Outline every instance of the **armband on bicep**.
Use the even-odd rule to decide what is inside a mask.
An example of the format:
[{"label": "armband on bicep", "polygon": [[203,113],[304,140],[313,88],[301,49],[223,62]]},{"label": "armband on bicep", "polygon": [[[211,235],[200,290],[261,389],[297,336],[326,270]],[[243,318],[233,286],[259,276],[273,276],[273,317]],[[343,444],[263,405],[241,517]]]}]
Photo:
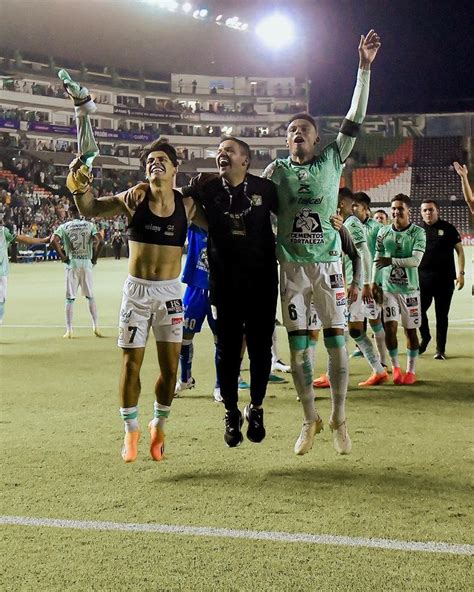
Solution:
[{"label": "armband on bicep", "polygon": [[340,128],[340,133],[353,138],[357,137],[361,127],[361,124],[350,120],[345,117]]}]

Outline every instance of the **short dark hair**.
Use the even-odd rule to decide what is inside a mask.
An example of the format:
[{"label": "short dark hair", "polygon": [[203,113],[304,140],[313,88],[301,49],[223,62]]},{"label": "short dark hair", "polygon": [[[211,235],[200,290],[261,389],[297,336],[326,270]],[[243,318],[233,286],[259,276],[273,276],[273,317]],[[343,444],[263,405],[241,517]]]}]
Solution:
[{"label": "short dark hair", "polygon": [[432,203],[435,207],[438,212],[440,210],[438,202],[433,199],[428,198],[424,198],[426,199],[423,199],[420,206],[427,203]]},{"label": "short dark hair", "polygon": [[73,217],[77,217],[81,214],[80,213],[74,200],[70,199],[68,202],[69,206],[68,207],[68,215]]},{"label": "short dark hair", "polygon": [[177,167],[179,163],[177,153],[175,149],[167,140],[168,139],[162,138],[154,141],[150,144],[143,147],[140,153],[139,157],[141,165],[146,169],[146,161],[150,153],[156,151],[161,151],[167,154],[174,166]]},{"label": "short dark hair", "polygon": [[371,200],[368,194],[364,192],[355,192],[353,195],[353,199],[357,202],[363,204],[368,208],[370,208]]},{"label": "short dark hair", "polygon": [[245,154],[249,161],[247,169],[248,167],[249,169],[252,156],[250,147],[247,143],[240,139],[236,137],[229,135],[223,135],[222,137],[221,135],[220,143],[221,143],[227,140],[233,141],[238,144],[242,152]]},{"label": "short dark hair", "polygon": [[407,205],[410,208],[412,203],[410,198],[408,195],[401,193],[390,199],[392,204],[395,201],[400,201]]},{"label": "short dark hair", "polygon": [[289,120],[287,124],[287,128],[289,127],[292,122],[298,119],[302,119],[308,121],[315,129],[317,132],[317,126],[316,122],[312,116],[308,113],[302,112],[304,113],[298,113],[292,116],[290,120]]},{"label": "short dark hair", "polygon": [[338,193],[338,199],[341,200],[350,200],[348,199],[353,200],[354,195],[352,191],[347,187],[340,187]]},{"label": "short dark hair", "polygon": [[382,209],[380,209],[376,210],[373,214],[374,217],[377,214],[384,214],[387,218],[388,220],[388,215],[386,211]]}]

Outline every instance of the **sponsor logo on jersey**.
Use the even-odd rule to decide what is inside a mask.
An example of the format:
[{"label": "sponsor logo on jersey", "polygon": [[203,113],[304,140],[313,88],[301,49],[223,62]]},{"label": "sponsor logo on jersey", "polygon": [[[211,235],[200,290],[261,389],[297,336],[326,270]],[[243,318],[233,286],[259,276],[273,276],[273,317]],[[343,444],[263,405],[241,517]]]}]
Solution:
[{"label": "sponsor logo on jersey", "polygon": [[183,317],[175,317],[173,318],[172,319],[172,325],[174,325],[181,324],[183,321]]},{"label": "sponsor logo on jersey", "polygon": [[290,242],[294,244],[323,244],[324,240],[320,218],[317,213],[311,212],[310,208],[301,208],[296,214],[293,223],[292,231],[290,234]]},{"label": "sponsor logo on jersey", "polygon": [[200,251],[198,260],[196,266],[197,269],[205,272],[209,272],[209,266],[208,259],[207,248],[204,248]]},{"label": "sponsor logo on jersey", "polygon": [[407,297],[406,299],[406,303],[407,307],[414,307],[418,306],[418,297]]},{"label": "sponsor logo on jersey", "polygon": [[174,225],[167,225],[166,229],[164,233],[167,236],[174,236]]},{"label": "sponsor logo on jersey", "polygon": [[173,299],[175,300],[166,301],[165,305],[166,303],[167,312],[169,315],[174,314],[183,313],[183,309],[182,300],[180,299]]},{"label": "sponsor logo on jersey", "polygon": [[323,197],[316,198],[312,197],[305,198],[301,196],[298,200],[298,204],[305,205],[318,205],[322,202],[323,198]]},{"label": "sponsor logo on jersey", "polygon": [[145,227],[146,230],[150,230],[154,232],[160,232],[161,230],[161,226],[159,226],[151,224],[146,224]]},{"label": "sponsor logo on jersey", "polygon": [[336,250],[330,250],[329,253],[330,256],[338,256],[339,254],[340,253]]},{"label": "sponsor logo on jersey", "polygon": [[330,284],[331,288],[340,288],[344,287],[343,276],[342,274],[332,274],[329,276],[330,280]]},{"label": "sponsor logo on jersey", "polygon": [[389,281],[393,284],[401,286],[408,284],[408,280],[406,270],[403,268],[397,267],[393,267],[390,273]]},{"label": "sponsor logo on jersey", "polygon": [[410,308],[409,311],[409,316],[412,318],[417,318],[419,313],[418,310],[418,308]]},{"label": "sponsor logo on jersey", "polygon": [[346,305],[346,301],[345,292],[343,291],[339,292],[336,292],[335,296],[336,298],[336,305],[339,306],[344,306]]},{"label": "sponsor logo on jersey", "polygon": [[250,199],[253,206],[261,206],[263,201],[262,198],[262,196],[257,194],[253,194]]}]

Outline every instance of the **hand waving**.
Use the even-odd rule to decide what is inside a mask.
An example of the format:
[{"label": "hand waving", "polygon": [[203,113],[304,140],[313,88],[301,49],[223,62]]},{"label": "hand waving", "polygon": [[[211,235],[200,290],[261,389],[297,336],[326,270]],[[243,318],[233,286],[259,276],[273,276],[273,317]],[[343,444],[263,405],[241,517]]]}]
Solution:
[{"label": "hand waving", "polygon": [[374,60],[381,45],[380,37],[372,28],[365,36],[361,35],[361,37],[358,49],[359,53],[361,67],[365,66],[369,66]]}]

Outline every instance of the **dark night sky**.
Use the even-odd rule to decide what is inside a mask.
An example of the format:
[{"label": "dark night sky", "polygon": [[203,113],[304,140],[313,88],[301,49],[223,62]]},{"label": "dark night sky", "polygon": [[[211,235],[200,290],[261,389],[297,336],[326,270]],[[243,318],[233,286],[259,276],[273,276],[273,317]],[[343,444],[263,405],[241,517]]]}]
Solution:
[{"label": "dark night sky", "polygon": [[0,46],[87,62],[129,68],[133,71],[198,73],[217,75],[288,75],[307,64],[312,82],[311,109],[314,114],[344,114],[348,108],[354,85],[359,35],[374,27],[381,36],[383,44],[373,68],[369,112],[376,113],[455,111],[474,111],[474,1],[398,0],[236,0],[223,2],[219,0],[191,0],[195,4],[207,4],[212,11],[236,14],[254,24],[264,15],[277,7],[293,16],[297,24],[298,39],[292,48],[272,55],[257,44],[253,33],[242,34],[210,23],[200,23],[191,18],[178,17],[132,0],[0,0],[0,21],[3,25]]}]

